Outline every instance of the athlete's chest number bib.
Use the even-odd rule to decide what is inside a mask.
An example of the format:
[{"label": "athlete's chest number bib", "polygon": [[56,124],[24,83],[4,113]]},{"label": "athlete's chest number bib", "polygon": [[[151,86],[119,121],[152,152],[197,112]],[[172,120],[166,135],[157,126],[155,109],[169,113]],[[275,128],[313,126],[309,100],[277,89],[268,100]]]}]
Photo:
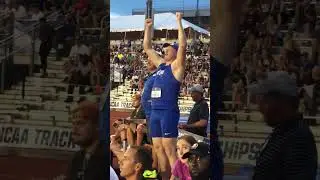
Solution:
[{"label": "athlete's chest number bib", "polygon": [[152,87],[151,98],[161,98],[161,88],[155,87],[153,89]]}]

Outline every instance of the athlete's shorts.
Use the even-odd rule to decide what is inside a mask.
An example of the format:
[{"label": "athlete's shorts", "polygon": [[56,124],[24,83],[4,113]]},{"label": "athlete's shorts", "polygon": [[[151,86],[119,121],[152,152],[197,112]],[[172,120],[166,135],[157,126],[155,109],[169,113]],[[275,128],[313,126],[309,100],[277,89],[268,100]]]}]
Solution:
[{"label": "athlete's shorts", "polygon": [[179,109],[175,108],[173,109],[162,109],[152,110],[151,116],[150,119],[150,134],[153,138],[157,137],[174,138],[178,137],[178,128],[177,128],[180,116],[180,114]]}]

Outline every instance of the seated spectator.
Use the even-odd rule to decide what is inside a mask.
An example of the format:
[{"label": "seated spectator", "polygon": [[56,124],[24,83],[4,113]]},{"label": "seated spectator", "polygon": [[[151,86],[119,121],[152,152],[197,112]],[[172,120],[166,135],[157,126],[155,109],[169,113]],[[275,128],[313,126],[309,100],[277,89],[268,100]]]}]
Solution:
[{"label": "seated spectator", "polygon": [[39,21],[42,17],[43,19],[44,15],[42,11],[37,7],[33,7],[32,10],[31,14],[32,16],[31,15],[32,20],[37,21]]},{"label": "seated spectator", "polygon": [[85,88],[88,86],[90,86],[90,75],[89,56],[87,55],[80,55],[79,58],[79,62],[77,68],[73,71],[69,80],[68,92],[68,96],[66,100],[64,101],[67,103],[73,102],[73,93],[75,86],[79,86],[79,94],[81,95],[85,94]]},{"label": "seated spectator", "polygon": [[133,76],[131,82],[132,93],[133,92],[135,91],[133,90],[138,90],[139,84],[139,77],[137,76]]},{"label": "seated spectator", "polygon": [[[128,144],[131,145],[141,145],[147,143],[146,132],[142,132],[145,128],[143,127],[145,123],[142,124],[134,122],[131,123],[129,121],[130,125],[126,127],[127,132],[126,133],[126,139],[128,140]],[[145,120],[145,116],[141,103],[141,96],[138,94],[137,94],[133,97],[133,101],[132,105],[135,109],[132,111],[130,117],[126,119],[128,120]],[[137,126],[137,124],[139,127],[139,132]],[[144,141],[144,142],[141,141],[145,140]]]},{"label": "seated spectator", "polygon": [[14,7],[13,11],[16,19],[19,19],[27,16],[28,15],[27,12],[26,8],[22,5],[24,4],[18,3],[15,5],[14,6]]},{"label": "seated spectator", "polygon": [[75,13],[78,17],[87,15],[89,6],[89,1],[87,0],[80,0],[73,6],[72,11],[72,13]]},{"label": "seated spectator", "polygon": [[69,60],[64,64],[65,71],[67,75],[63,81],[63,82],[67,82],[69,81],[69,77],[76,71],[79,61],[79,56],[81,55],[85,55],[89,56],[90,55],[90,51],[88,47],[80,41],[79,37],[77,37],[75,41],[75,43],[72,47],[69,54]]}]

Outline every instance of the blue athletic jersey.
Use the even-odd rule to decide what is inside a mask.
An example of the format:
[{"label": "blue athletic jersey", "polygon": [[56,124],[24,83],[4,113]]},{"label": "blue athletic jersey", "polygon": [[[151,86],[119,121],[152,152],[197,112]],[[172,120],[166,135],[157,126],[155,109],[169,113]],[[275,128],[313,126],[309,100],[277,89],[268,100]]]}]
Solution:
[{"label": "blue athletic jersey", "polygon": [[155,77],[156,76],[152,76],[156,73],[155,72],[148,76],[144,83],[143,94],[142,92],[141,103],[143,108],[147,119],[150,117],[151,111],[151,94]]},{"label": "blue athletic jersey", "polygon": [[175,78],[172,72],[172,70],[171,65],[160,64],[158,71],[153,75],[154,77],[154,82],[151,94],[152,102],[152,109],[167,109],[178,108],[178,98],[180,91],[180,85],[181,83],[177,80]]}]

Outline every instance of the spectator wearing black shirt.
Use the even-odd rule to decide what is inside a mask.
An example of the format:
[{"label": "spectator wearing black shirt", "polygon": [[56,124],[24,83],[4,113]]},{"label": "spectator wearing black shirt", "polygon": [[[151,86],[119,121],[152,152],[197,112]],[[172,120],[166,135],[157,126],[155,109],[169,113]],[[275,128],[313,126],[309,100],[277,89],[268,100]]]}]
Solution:
[{"label": "spectator wearing black shirt", "polygon": [[52,26],[47,23],[45,18],[41,18],[40,21],[39,40],[40,38],[41,42],[39,52],[41,63],[41,64],[43,71],[42,77],[46,77],[47,75],[47,71],[46,73],[47,67],[47,58],[49,54],[52,47],[52,43],[54,32],[54,30]]},{"label": "spectator wearing black shirt", "polygon": [[208,105],[206,101],[203,97],[203,93],[204,91],[202,87],[202,86],[197,84],[193,86],[190,90],[192,98],[195,103],[193,108],[191,109],[189,117],[187,124],[181,124],[180,123],[179,128],[184,129],[189,132],[202,136],[206,137],[208,133],[206,133],[209,116],[209,109]]},{"label": "spectator wearing black shirt", "polygon": [[296,80],[290,76],[287,72],[277,71],[268,73],[266,78],[257,84],[249,86],[249,91],[253,94],[258,95],[258,102],[259,108],[264,117],[264,119],[268,126],[274,128],[272,132],[262,148],[260,149],[259,156],[256,161],[256,166],[254,171],[253,180],[302,180],[312,180],[316,179],[317,171],[317,149],[314,137],[309,127],[303,117],[298,113],[299,101],[297,94],[297,89]]},{"label": "spectator wearing black shirt", "polygon": [[86,100],[81,102],[77,108],[73,111],[72,130],[72,136],[73,142],[81,147],[80,151],[76,152],[72,160],[67,173],[67,180],[87,180],[108,179],[109,175],[106,168],[109,168],[106,159],[109,158],[104,151],[102,144],[99,141],[99,110],[98,105]]}]

